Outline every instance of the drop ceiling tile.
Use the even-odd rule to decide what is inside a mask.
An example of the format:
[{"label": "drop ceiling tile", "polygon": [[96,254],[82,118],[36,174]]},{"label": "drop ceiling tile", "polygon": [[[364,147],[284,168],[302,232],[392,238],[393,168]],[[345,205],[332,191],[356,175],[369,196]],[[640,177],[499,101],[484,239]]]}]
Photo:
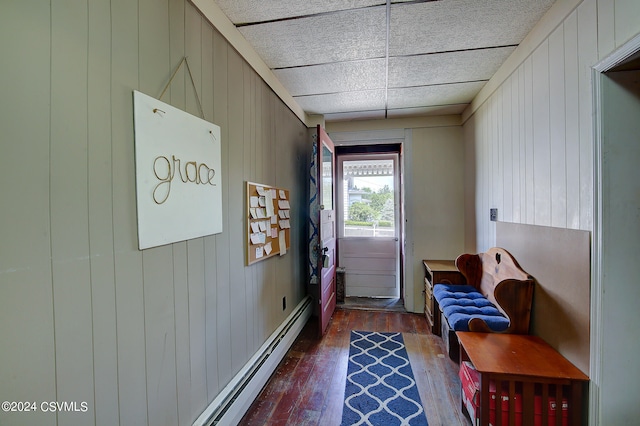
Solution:
[{"label": "drop ceiling tile", "polygon": [[325,114],[324,117],[327,122],[344,121],[366,120],[377,119],[385,119],[385,112],[382,108],[381,110],[365,111],[350,112],[342,113],[333,113]]},{"label": "drop ceiling tile", "polygon": [[325,94],[343,91],[352,91],[370,89],[382,89],[385,85],[385,59],[380,59],[360,61],[344,62],[312,66],[290,68],[274,70],[274,73],[280,82],[286,87],[290,94],[294,96],[316,94]]},{"label": "drop ceiling tile", "polygon": [[423,107],[390,109],[387,114],[388,118],[397,118],[421,116],[453,115],[457,115],[462,113],[468,105],[467,103],[463,104]]},{"label": "drop ceiling tile", "polygon": [[384,90],[373,90],[369,91],[363,91],[347,92],[332,94],[305,96],[295,97],[296,102],[307,112],[313,114],[324,114],[384,109]]},{"label": "drop ceiling tile", "polygon": [[373,8],[351,10],[333,14],[240,27],[239,30],[256,51],[265,61],[270,68],[282,68],[342,61],[379,58],[384,58],[386,41],[385,7],[371,7]]},{"label": "drop ceiling tile", "polygon": [[394,4],[391,8],[389,53],[394,56],[462,50],[486,47],[514,45],[521,41],[549,8],[553,4],[553,0],[511,0],[507,2],[503,0],[443,0],[420,3]]},{"label": "drop ceiling tile", "polygon": [[389,59],[389,87],[394,88],[459,82],[489,80],[501,65],[515,49],[515,47],[497,48],[443,53],[423,55],[395,57]]},{"label": "drop ceiling tile", "polygon": [[388,108],[390,109],[459,104],[469,103],[480,90],[484,86],[485,82],[471,82],[469,83],[463,83],[429,86],[394,89],[389,89],[388,94]]},{"label": "drop ceiling tile", "polygon": [[221,9],[234,24],[261,22],[279,19],[290,18],[350,9],[361,8],[377,5],[384,4],[385,0],[307,0],[303,1],[297,0],[216,0],[216,2]]}]

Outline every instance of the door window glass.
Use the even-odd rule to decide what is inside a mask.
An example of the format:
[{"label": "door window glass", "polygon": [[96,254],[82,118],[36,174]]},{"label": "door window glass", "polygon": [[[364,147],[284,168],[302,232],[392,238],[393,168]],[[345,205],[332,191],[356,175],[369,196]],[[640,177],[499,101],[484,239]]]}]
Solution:
[{"label": "door window glass", "polygon": [[333,210],[333,158],[331,150],[324,144],[322,146],[323,150],[322,155],[322,186],[321,203],[323,210]]},{"label": "door window glass", "polygon": [[394,161],[390,159],[381,159],[379,160],[344,160],[343,165],[343,176],[342,187],[344,215],[344,237],[395,237],[395,231]]}]

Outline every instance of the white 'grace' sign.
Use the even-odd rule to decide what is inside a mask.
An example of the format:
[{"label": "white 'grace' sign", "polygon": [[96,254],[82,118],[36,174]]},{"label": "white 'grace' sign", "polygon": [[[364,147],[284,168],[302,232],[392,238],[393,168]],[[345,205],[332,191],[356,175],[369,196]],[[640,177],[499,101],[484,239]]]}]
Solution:
[{"label": "white 'grace' sign", "polygon": [[134,91],[135,151],[139,250],[222,232],[221,144],[220,127],[153,98],[138,91]]}]

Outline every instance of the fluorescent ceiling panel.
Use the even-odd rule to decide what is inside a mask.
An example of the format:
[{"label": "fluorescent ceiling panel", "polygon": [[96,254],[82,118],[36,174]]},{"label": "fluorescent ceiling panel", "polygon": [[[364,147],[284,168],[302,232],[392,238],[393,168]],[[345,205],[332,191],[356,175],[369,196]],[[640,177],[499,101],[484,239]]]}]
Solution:
[{"label": "fluorescent ceiling panel", "polygon": [[508,0],[443,0],[421,3],[392,5],[390,23],[390,55],[394,56],[463,50],[487,47],[514,45],[520,43],[523,39],[554,2],[550,0]]},{"label": "fluorescent ceiling panel", "polygon": [[358,9],[333,14],[240,27],[239,30],[256,51],[265,61],[270,68],[281,68],[352,60],[382,58],[385,54],[385,7],[374,7],[365,9]]},{"label": "fluorescent ceiling panel", "polygon": [[363,91],[347,92],[332,94],[307,96],[295,97],[295,99],[302,108],[309,113],[314,114],[323,114],[343,112],[362,111],[384,109],[384,90],[372,90],[370,91]]},{"label": "fluorescent ceiling panel", "polygon": [[470,83],[447,84],[445,85],[416,87],[395,89],[389,89],[388,94],[388,109],[419,107],[469,103],[480,90],[484,86],[485,82],[472,82]]},{"label": "fluorescent ceiling panel", "polygon": [[385,59],[375,59],[362,61],[342,62],[321,65],[274,70],[274,73],[280,82],[286,87],[290,94],[294,96],[314,94],[325,94],[343,91],[350,91],[372,89],[382,89],[385,85]]},{"label": "fluorescent ceiling panel", "polygon": [[488,80],[515,49],[515,47],[496,48],[413,56],[389,58],[389,87],[392,88],[427,85],[458,82]]},{"label": "fluorescent ceiling panel", "polygon": [[298,17],[343,10],[362,8],[377,5],[384,4],[386,1],[376,0],[307,0],[303,1],[297,0],[216,0],[217,4],[234,24],[261,22],[294,17]]}]

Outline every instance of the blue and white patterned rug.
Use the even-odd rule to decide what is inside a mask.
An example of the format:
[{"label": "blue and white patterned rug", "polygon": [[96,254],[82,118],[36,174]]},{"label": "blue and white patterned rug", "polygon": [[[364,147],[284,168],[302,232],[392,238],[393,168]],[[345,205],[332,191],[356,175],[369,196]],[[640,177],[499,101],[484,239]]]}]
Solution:
[{"label": "blue and white patterned rug", "polygon": [[428,424],[420,399],[401,333],[387,333],[351,331],[351,338],[342,422],[342,426],[353,425],[419,425],[424,426]]}]

